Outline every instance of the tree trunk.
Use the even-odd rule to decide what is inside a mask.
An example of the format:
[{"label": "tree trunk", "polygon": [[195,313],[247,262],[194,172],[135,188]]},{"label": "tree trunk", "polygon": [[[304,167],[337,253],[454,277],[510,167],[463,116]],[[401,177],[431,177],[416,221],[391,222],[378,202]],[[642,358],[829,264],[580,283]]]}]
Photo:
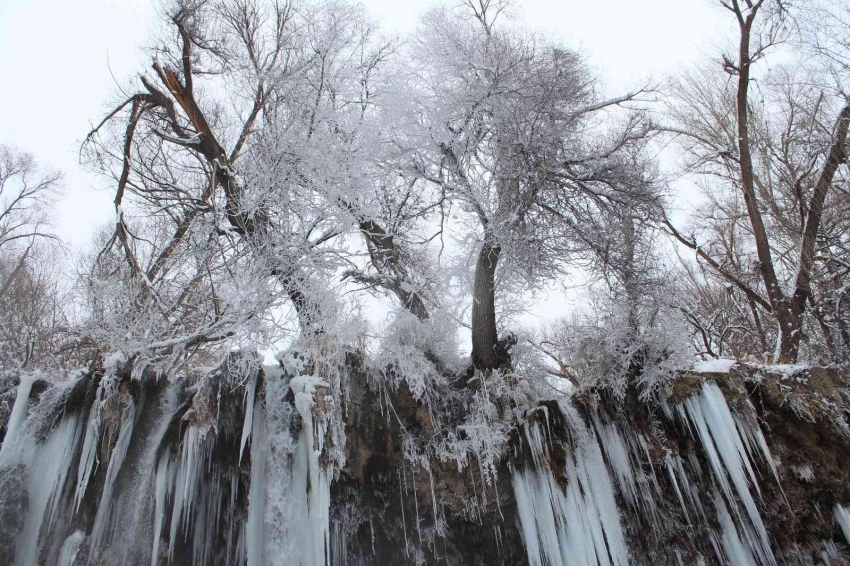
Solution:
[{"label": "tree trunk", "polygon": [[768,238],[756,195],[748,125],[749,112],[748,103],[748,92],[752,60],[750,53],[750,38],[752,26],[760,4],[744,15],[735,2],[736,13],[739,18],[740,30],[739,58],[737,67],[738,83],[736,98],[736,111],[741,181],[744,199],[755,241],[760,270],[770,304],[779,326],[779,337],[774,361],[781,363],[796,363],[801,334],[802,318],[782,290],[775,270]]},{"label": "tree trunk", "polygon": [[495,275],[501,249],[490,242],[488,237],[485,241],[480,251],[476,265],[473,294],[472,317],[472,360],[475,367],[483,369],[493,368],[496,364],[496,354],[497,332],[495,312]]}]

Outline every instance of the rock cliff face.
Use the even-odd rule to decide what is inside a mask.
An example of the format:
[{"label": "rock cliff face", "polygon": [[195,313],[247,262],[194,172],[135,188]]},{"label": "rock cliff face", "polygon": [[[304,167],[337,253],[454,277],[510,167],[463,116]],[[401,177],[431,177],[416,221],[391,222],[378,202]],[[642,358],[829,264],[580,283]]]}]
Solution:
[{"label": "rock cliff face", "polygon": [[320,358],[303,348],[288,353],[277,367],[261,367],[255,357],[233,354],[222,367],[177,379],[116,365],[108,371],[86,371],[55,382],[31,375],[10,376],[0,399],[0,563],[19,565],[239,565],[494,564],[524,565],[727,564],[850,564],[850,442],[847,377],[835,369],[712,364],[682,374],[668,391],[643,398],[634,390],[621,399],[604,390],[560,399],[540,398],[517,376],[497,374],[471,379],[445,379],[424,394],[406,381],[366,367],[352,351]]}]

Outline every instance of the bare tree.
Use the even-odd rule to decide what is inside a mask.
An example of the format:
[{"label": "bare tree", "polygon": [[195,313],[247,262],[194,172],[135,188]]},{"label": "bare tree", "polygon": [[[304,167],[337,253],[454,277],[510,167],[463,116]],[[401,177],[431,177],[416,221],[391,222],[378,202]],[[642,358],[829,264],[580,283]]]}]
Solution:
[{"label": "bare tree", "polygon": [[12,147],[0,145],[0,324],[2,333],[0,363],[7,368],[27,368],[46,364],[53,365],[59,358],[53,357],[60,341],[60,334],[67,330],[65,295],[67,290],[61,287],[62,270],[57,268],[62,262],[58,260],[57,240],[51,229],[50,220],[60,195],[61,177],[59,173],[39,167],[31,155]]},{"label": "bare tree", "polygon": [[12,261],[13,267],[8,271],[0,284],[0,298],[5,294],[17,275],[25,267],[28,256],[39,241],[56,239],[50,230],[50,216],[59,194],[61,174],[45,169],[40,169],[31,155],[11,147],[0,144],[0,251],[6,261]]},{"label": "bare tree", "polygon": [[[815,302],[812,286],[818,255],[818,242],[824,234],[824,210],[841,164],[845,162],[847,131],[850,124],[850,99],[844,96],[831,97],[825,89],[800,88],[806,82],[789,75],[779,78],[772,102],[755,102],[750,95],[755,78],[752,69],[784,35],[791,17],[784,3],[775,0],[745,1],[732,0],[720,2],[734,17],[739,29],[737,54],[723,58],[723,68],[733,80],[728,89],[720,82],[712,86],[706,76],[686,78],[677,126],[670,129],[688,137],[694,164],[715,179],[735,187],[742,197],[747,225],[724,230],[727,251],[737,231],[752,242],[759,281],[755,286],[731,262],[668,223],[669,230],[680,242],[697,251],[697,256],[776,321],[777,335],[776,362],[792,362],[798,359],[807,306]],[[824,114],[833,113],[830,121]]]},{"label": "bare tree", "polygon": [[68,286],[63,284],[63,280],[67,280],[62,270],[57,270],[57,265],[63,264],[57,249],[42,245],[29,248],[25,260],[19,260],[13,256],[0,256],[0,277],[4,282],[4,292],[0,298],[0,366],[19,369],[63,367],[68,358],[68,352],[63,352],[61,348],[70,329],[68,316],[70,299]]}]

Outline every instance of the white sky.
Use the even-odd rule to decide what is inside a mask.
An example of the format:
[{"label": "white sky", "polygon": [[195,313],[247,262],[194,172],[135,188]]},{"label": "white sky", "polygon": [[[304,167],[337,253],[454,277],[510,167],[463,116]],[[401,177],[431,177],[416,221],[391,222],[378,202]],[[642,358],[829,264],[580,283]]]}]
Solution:
[{"label": "white sky", "polygon": [[[72,251],[87,245],[94,227],[111,216],[114,190],[108,181],[86,172],[78,163],[79,143],[91,127],[103,116],[119,85],[149,64],[140,48],[152,29],[157,0],[0,0],[0,142],[29,151],[41,162],[64,172],[67,193],[56,215],[56,231]],[[514,9],[530,28],[549,32],[571,47],[579,48],[602,75],[609,90],[624,91],[651,78],[660,79],[714,55],[731,28],[731,18],[709,0],[519,0]],[[365,0],[363,4],[385,29],[401,33],[415,25],[419,14],[439,0]],[[559,292],[533,309],[542,317],[565,311],[564,296]]]}]

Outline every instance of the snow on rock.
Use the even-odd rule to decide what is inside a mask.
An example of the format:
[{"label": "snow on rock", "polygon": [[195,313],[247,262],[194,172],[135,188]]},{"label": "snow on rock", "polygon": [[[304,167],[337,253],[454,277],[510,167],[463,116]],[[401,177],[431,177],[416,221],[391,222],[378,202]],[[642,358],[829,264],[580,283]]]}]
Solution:
[{"label": "snow on rock", "polygon": [[698,362],[694,366],[693,371],[700,373],[729,373],[730,369],[737,364],[737,361],[733,359],[712,359]]},{"label": "snow on rock", "polygon": [[297,375],[291,379],[290,386],[295,396],[295,406],[299,413],[305,421],[309,420],[312,425],[312,411],[315,401],[313,396],[319,386],[329,387],[327,383],[318,377],[308,374],[306,375]]},{"label": "snow on rock", "polygon": [[107,374],[115,374],[119,367],[127,363],[128,360],[127,355],[120,351],[116,351],[107,356],[104,360],[104,364]]}]

